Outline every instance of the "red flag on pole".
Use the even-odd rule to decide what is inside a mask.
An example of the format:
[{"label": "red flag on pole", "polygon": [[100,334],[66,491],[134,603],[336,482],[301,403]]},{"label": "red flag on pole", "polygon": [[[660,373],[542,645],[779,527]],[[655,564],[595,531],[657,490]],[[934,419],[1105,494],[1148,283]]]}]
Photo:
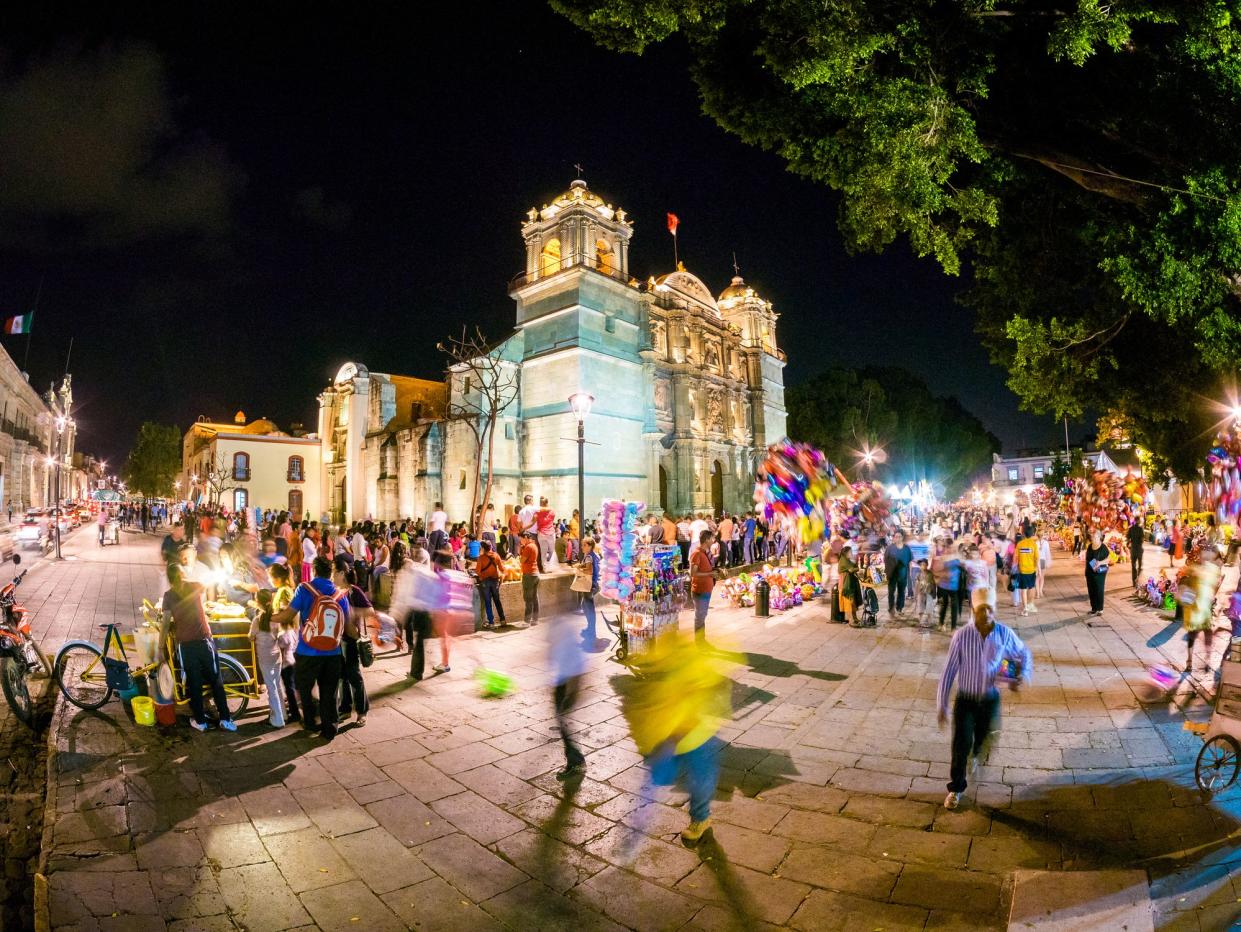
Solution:
[{"label": "red flag on pole", "polygon": [[676,214],[668,212],[667,215],[667,224],[669,232],[675,237],[677,234],[677,228],[679,224],[679,219]]}]

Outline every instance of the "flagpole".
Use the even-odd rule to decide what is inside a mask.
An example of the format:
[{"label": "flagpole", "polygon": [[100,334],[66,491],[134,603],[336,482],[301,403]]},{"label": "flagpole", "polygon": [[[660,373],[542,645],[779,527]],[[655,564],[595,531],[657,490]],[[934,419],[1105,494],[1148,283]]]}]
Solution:
[{"label": "flagpole", "polygon": [[66,359],[65,372],[66,377],[69,373],[69,367],[72,351],[74,341],[74,337],[72,335],[71,337]]},{"label": "flagpole", "polygon": [[675,230],[672,235],[674,246],[674,270],[680,268],[678,248],[678,238]]},{"label": "flagpole", "polygon": [[30,320],[27,325],[26,332],[27,337],[22,367],[22,372],[28,372],[28,359],[31,341],[31,334],[34,314],[37,310],[41,295],[45,274],[41,274],[33,307],[30,314]]}]

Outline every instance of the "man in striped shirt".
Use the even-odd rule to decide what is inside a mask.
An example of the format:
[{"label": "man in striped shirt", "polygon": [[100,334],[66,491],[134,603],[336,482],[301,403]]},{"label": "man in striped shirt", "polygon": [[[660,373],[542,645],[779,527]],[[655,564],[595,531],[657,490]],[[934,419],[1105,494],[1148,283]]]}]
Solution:
[{"label": "man in striped shirt", "polygon": [[938,685],[938,720],[941,727],[946,723],[949,697],[953,684],[957,682],[957,692],[953,706],[953,731],[950,775],[944,807],[955,810],[967,785],[965,777],[967,765],[972,753],[976,765],[991,731],[998,725],[1000,700],[995,681],[1005,660],[1017,667],[1007,679],[1011,689],[1016,690],[1020,682],[1029,680],[1032,663],[1030,651],[1012,629],[995,621],[993,608],[985,602],[974,607],[974,623],[962,626],[953,635],[946,664]]}]

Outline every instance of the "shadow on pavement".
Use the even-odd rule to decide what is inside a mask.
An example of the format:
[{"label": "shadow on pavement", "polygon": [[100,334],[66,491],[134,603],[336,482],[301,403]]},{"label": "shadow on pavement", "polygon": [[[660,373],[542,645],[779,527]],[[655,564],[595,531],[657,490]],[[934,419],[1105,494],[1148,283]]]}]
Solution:
[{"label": "shadow on pavement", "polygon": [[1176,634],[1182,630],[1182,624],[1177,621],[1171,621],[1165,628],[1158,632],[1146,641],[1146,646],[1150,648],[1156,648],[1170,641]]},{"label": "shadow on pavement", "polygon": [[801,674],[813,679],[835,682],[846,680],[848,675],[818,670],[805,670],[796,663],[764,654],[749,652],[736,652],[707,645],[708,652],[723,660],[736,662],[747,667],[753,672],[773,677],[786,678]]}]

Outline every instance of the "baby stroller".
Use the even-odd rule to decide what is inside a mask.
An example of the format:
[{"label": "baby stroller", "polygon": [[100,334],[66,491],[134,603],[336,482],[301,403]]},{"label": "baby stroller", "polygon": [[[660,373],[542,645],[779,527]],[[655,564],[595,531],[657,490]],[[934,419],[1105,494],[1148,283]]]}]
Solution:
[{"label": "baby stroller", "polygon": [[860,589],[859,619],[857,627],[876,627],[880,604],[876,588],[884,581],[882,563],[877,552],[864,552],[859,555],[859,564],[857,572],[857,579]]}]

